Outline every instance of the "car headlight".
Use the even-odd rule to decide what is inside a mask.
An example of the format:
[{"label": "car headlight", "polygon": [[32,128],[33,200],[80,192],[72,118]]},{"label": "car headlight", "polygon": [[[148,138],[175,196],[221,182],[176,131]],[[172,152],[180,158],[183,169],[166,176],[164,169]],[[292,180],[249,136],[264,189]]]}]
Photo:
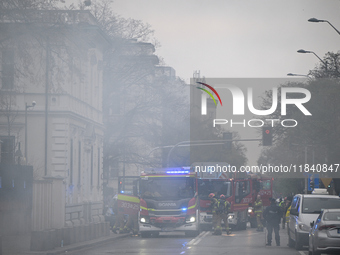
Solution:
[{"label": "car headlight", "polygon": [[298,225],[300,230],[308,232],[310,231],[310,226],[308,226],[304,224],[301,223]]},{"label": "car headlight", "polygon": [[228,219],[234,219],[234,215],[230,215],[229,214]]},{"label": "car headlight", "polygon": [[186,218],[186,223],[192,223],[196,221],[196,218],[194,216],[190,216]]},{"label": "car headlight", "polygon": [[149,219],[145,217],[141,217],[140,220],[141,223],[149,223]]}]

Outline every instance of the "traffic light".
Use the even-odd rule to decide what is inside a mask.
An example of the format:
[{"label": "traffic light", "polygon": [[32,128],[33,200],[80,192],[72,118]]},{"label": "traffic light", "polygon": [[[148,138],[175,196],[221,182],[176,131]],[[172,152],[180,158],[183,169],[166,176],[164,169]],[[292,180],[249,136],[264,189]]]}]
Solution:
[{"label": "traffic light", "polygon": [[263,127],[262,130],[262,145],[265,146],[271,146],[272,144],[272,127]]},{"label": "traffic light", "polygon": [[230,153],[232,150],[232,133],[230,132],[224,132],[223,135],[223,140],[231,140],[229,141],[224,142],[223,148],[228,152]]}]

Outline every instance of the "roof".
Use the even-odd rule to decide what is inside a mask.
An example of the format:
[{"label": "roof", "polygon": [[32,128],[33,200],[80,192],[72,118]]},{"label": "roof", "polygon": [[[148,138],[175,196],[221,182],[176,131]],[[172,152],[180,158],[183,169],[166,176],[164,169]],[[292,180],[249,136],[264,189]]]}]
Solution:
[{"label": "roof", "polygon": [[331,195],[327,195],[311,194],[297,194],[305,198],[329,198],[340,199],[339,196]]},{"label": "roof", "polygon": [[340,212],[340,208],[336,209],[325,209],[322,211],[327,212]]}]

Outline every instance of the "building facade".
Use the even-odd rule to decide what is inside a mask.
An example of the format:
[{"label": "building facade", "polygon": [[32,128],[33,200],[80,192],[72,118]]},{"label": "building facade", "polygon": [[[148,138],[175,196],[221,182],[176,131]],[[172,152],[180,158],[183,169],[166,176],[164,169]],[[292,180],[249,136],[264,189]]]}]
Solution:
[{"label": "building facade", "polygon": [[103,83],[103,56],[110,43],[106,35],[102,32],[93,16],[87,11],[25,11],[21,12],[9,12],[1,18],[0,49],[1,53],[0,112],[1,162],[32,165],[34,180],[33,188],[32,231],[73,227],[103,222],[103,184],[102,180],[103,168],[103,147],[104,131],[102,107]]}]

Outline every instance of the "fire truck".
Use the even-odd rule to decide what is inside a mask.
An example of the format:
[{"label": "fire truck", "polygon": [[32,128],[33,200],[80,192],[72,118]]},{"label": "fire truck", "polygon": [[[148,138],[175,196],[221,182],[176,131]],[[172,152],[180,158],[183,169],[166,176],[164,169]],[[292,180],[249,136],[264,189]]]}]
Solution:
[{"label": "fire truck", "polygon": [[[200,223],[201,229],[210,229],[212,226],[212,213],[211,202],[208,196],[210,193],[214,193],[218,198],[222,193],[230,203],[231,207],[230,213],[228,215],[228,222],[230,227],[234,229],[246,229],[247,223],[250,218],[252,225],[256,223],[256,219],[254,216],[252,205],[255,201],[258,194],[260,194],[265,206],[269,205],[269,199],[272,195],[272,179],[262,179],[249,175],[247,175],[242,178],[234,178],[230,179],[226,174],[216,173],[211,173],[198,176],[198,191],[200,208]],[[250,210],[252,210],[250,214]]]},{"label": "fire truck", "polygon": [[218,197],[223,194],[226,198],[226,200],[233,204],[233,198],[232,193],[233,195],[232,189],[233,181],[226,176],[220,173],[214,172],[215,173],[209,172],[204,173],[202,172],[197,175],[199,204],[200,226],[201,230],[208,230],[212,228],[212,213],[211,200],[209,197],[209,193],[214,193]]},{"label": "fire truck", "polygon": [[151,169],[143,172],[140,177],[139,184],[140,207],[139,218],[139,229],[142,237],[148,237],[152,235],[157,235],[161,232],[184,231],[187,236],[195,236],[199,234],[199,216],[197,192],[197,182],[196,173],[190,171],[190,167],[183,167],[181,168]]},{"label": "fire truck", "polygon": [[211,202],[208,196],[212,192],[218,197],[223,193],[231,205],[231,211],[228,216],[228,223],[232,228],[245,229],[248,219],[248,210],[255,200],[258,193],[261,195],[265,205],[267,201],[272,194],[272,179],[265,180],[250,178],[251,177],[229,179],[226,174],[220,173],[208,174],[197,173],[191,170],[189,166],[179,168],[150,169],[143,171],[139,177],[119,177],[119,187],[118,204],[120,213],[138,215],[139,229],[142,237],[157,236],[161,232],[183,231],[188,236],[194,236],[198,235],[201,229],[211,228],[212,222]]}]

